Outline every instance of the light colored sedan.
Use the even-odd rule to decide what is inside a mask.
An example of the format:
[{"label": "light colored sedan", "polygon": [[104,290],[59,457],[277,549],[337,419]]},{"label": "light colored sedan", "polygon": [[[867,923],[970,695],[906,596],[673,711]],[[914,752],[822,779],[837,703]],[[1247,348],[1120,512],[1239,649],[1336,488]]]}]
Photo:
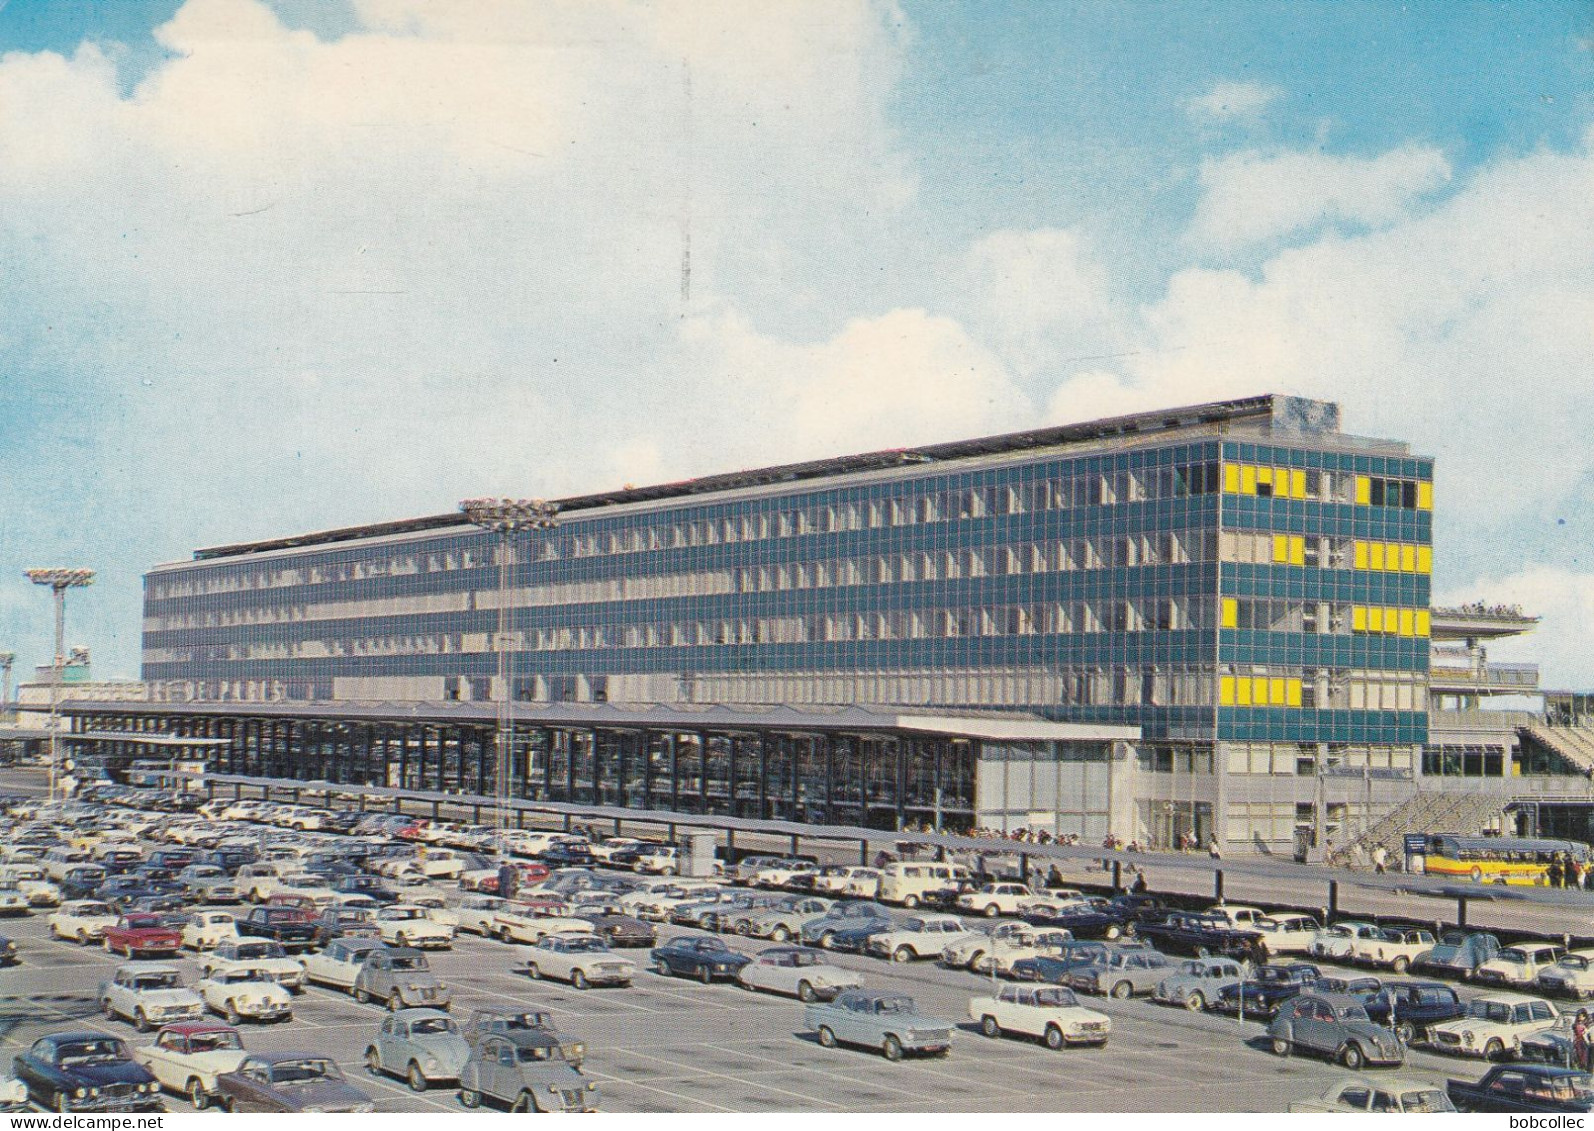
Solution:
[{"label": "light colored sedan", "polygon": [[106,930],[115,926],[119,919],[118,915],[108,904],[95,900],[76,900],[63,903],[57,911],[50,915],[48,920],[50,932],[54,937],[65,940],[74,940],[83,944],[101,941]]},{"label": "light colored sedan", "polygon": [[968,1009],[970,1019],[978,1023],[986,1037],[994,1038],[1010,1033],[1041,1039],[1054,1050],[1070,1045],[1105,1045],[1111,1033],[1111,1019],[1106,1015],[1082,1005],[1072,991],[1062,987],[1010,984],[1002,986],[996,994],[971,998]]},{"label": "light colored sedan", "polygon": [[306,955],[303,960],[306,980],[327,985],[351,993],[359,972],[372,952],[386,948],[379,939],[352,937],[340,937],[332,940],[319,952]]},{"label": "light colored sedan", "polygon": [[236,921],[233,913],[222,911],[200,911],[192,914],[182,928],[182,942],[184,947],[198,951],[211,950],[225,942],[237,940],[239,936],[236,927]]},{"label": "light colored sedan", "polygon": [[195,988],[209,1009],[225,1017],[229,1025],[236,1026],[247,1020],[261,1022],[292,1017],[292,995],[264,969],[244,967],[220,970],[198,982]]},{"label": "light colored sedan", "polygon": [[426,908],[411,904],[396,904],[380,909],[376,915],[376,924],[383,942],[398,946],[409,946],[426,949],[442,949],[452,947],[453,931],[450,927],[431,919]]},{"label": "light colored sedan", "polygon": [[793,995],[805,1002],[831,999],[842,990],[861,987],[863,979],[859,974],[830,964],[822,952],[804,947],[774,947],[764,951],[740,970],[738,980],[744,988]]},{"label": "light colored sedan", "polygon": [[534,944],[527,956],[526,971],[530,978],[549,977],[566,981],[579,990],[595,985],[630,985],[638,968],[631,959],[613,953],[604,940],[593,934],[557,934],[546,936]]}]

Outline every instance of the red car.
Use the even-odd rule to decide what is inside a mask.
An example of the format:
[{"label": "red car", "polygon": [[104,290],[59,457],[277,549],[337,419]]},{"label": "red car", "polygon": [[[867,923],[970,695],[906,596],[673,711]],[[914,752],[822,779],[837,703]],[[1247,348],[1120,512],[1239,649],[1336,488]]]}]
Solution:
[{"label": "red car", "polygon": [[[461,875],[460,882],[462,888],[487,894],[498,894],[499,880],[497,868],[471,872],[467,872]],[[528,888],[546,880],[551,873],[547,865],[538,862],[514,861],[514,865],[520,873],[520,883],[523,888]]]},{"label": "red car", "polygon": [[152,955],[176,956],[182,948],[182,935],[180,930],[167,925],[167,917],[156,913],[130,913],[122,916],[114,926],[106,929],[102,935],[106,951],[123,953],[129,959]]}]

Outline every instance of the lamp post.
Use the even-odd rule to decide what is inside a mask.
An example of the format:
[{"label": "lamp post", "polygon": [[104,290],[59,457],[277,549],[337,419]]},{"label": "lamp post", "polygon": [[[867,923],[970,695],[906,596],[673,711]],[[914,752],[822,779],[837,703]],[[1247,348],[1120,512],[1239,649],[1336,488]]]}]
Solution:
[{"label": "lamp post", "polygon": [[510,564],[515,536],[524,532],[551,529],[557,525],[558,505],[541,499],[477,498],[461,501],[460,509],[472,524],[499,535],[499,600],[497,632],[495,642],[499,687],[495,742],[495,852],[501,863],[505,855],[504,838],[509,796],[509,782],[513,740],[511,651],[509,645],[509,592]]},{"label": "lamp post", "polygon": [[58,765],[58,738],[60,695],[66,659],[65,652],[65,597],[67,589],[88,586],[93,582],[95,571],[87,568],[36,568],[24,570],[25,575],[35,584],[50,587],[54,600],[54,655],[50,702],[49,798],[52,803],[56,800]]},{"label": "lamp post", "polygon": [[0,717],[9,718],[11,714],[11,677],[16,655],[11,652],[0,652]]}]

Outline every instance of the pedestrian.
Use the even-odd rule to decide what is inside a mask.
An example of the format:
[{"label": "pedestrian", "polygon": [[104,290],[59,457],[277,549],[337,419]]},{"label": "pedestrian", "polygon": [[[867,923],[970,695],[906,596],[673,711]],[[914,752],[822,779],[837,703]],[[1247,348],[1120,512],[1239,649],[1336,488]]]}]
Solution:
[{"label": "pedestrian", "polygon": [[1561,885],[1563,871],[1559,858],[1552,858],[1547,870],[1547,875],[1548,885],[1553,888]]},{"label": "pedestrian", "polygon": [[1064,878],[1058,865],[1054,863],[1050,868],[1045,885],[1050,888],[1062,888],[1064,885]]},{"label": "pedestrian", "polygon": [[1587,1011],[1580,1009],[1576,1017],[1572,1031],[1572,1046],[1573,1066],[1583,1070],[1587,1070],[1589,1050],[1588,1039],[1589,1016]]},{"label": "pedestrian", "polygon": [[1384,874],[1387,869],[1387,863],[1388,855],[1386,847],[1381,844],[1377,844],[1373,850],[1372,855],[1375,874]]},{"label": "pedestrian", "polygon": [[1221,852],[1218,840],[1215,833],[1210,836],[1208,848],[1210,858],[1214,860],[1221,860]]},{"label": "pedestrian", "polygon": [[1148,890],[1148,884],[1143,869],[1137,876],[1130,889],[1131,894],[1145,894]]}]

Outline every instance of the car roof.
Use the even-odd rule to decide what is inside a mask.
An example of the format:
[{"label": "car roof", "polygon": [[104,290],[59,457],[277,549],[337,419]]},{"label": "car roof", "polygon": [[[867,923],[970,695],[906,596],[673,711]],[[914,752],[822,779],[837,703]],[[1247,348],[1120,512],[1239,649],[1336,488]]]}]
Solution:
[{"label": "car roof", "polygon": [[300,1049],[291,1050],[263,1051],[250,1051],[249,1058],[270,1064],[306,1059],[335,1061],[336,1059],[332,1054],[316,1051]]},{"label": "car roof", "polygon": [[1524,1003],[1540,1001],[1544,999],[1527,995],[1504,992],[1492,992],[1480,994],[1473,1001],[1491,1001],[1514,1005]]},{"label": "car roof", "polygon": [[409,1021],[438,1018],[449,1019],[451,1014],[434,1008],[417,1007],[397,1010],[392,1015],[393,1019]]},{"label": "car roof", "polygon": [[214,1022],[184,1022],[163,1026],[161,1031],[189,1036],[202,1033],[221,1032],[237,1033],[236,1029],[231,1026]]},{"label": "car roof", "polygon": [[490,1035],[494,1040],[504,1040],[519,1047],[558,1047],[559,1041],[554,1035],[546,1031],[534,1029],[520,1029],[509,1031],[496,1032]]},{"label": "car roof", "polygon": [[1299,995],[1299,1000],[1317,999],[1336,1008],[1341,1008],[1354,1006],[1360,1007],[1363,1003],[1355,997],[1348,994],[1314,991],[1308,991]]}]

